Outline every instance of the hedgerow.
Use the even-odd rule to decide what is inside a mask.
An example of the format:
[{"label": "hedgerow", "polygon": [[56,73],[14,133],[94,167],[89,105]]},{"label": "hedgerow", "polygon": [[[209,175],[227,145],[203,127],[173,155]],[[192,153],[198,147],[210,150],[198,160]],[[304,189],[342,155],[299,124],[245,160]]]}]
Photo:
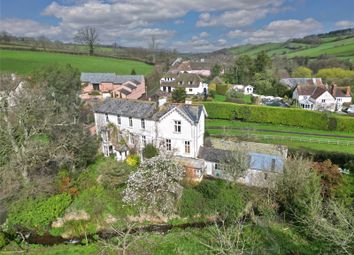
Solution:
[{"label": "hedgerow", "polygon": [[332,130],[354,132],[354,118],[314,111],[309,111],[301,109],[263,106],[251,105],[243,105],[231,103],[213,102],[203,102],[210,119],[221,119],[240,120],[252,122],[277,124],[324,130]]}]

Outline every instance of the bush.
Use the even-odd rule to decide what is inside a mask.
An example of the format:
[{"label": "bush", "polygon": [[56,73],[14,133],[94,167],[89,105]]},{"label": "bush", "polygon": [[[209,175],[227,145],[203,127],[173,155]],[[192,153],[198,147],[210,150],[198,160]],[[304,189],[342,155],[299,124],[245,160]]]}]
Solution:
[{"label": "bush", "polygon": [[194,188],[200,193],[207,199],[215,199],[218,195],[220,193],[221,187],[221,182],[217,181],[205,180],[203,180],[199,185]]},{"label": "bush", "polygon": [[4,247],[6,246],[7,242],[7,240],[5,234],[2,232],[0,232],[0,250]]},{"label": "bush", "polygon": [[244,202],[239,192],[235,187],[228,185],[222,180],[203,180],[199,185],[193,188],[185,188],[181,199],[179,205],[179,212],[182,217],[192,217],[196,215],[213,215],[218,214],[223,217],[226,217],[230,219],[237,217],[241,211],[244,207]]},{"label": "bush", "polygon": [[213,82],[208,85],[208,90],[209,92],[213,91],[216,92],[216,83]]},{"label": "bush", "polygon": [[196,190],[192,188],[184,188],[183,193],[181,199],[179,203],[179,214],[183,217],[192,217],[199,214],[204,214],[205,212],[205,205],[206,201],[202,194]]},{"label": "bush", "polygon": [[221,84],[217,84],[216,86],[216,90],[217,94],[224,95],[225,95],[227,91],[229,86],[227,85]]},{"label": "bush", "polygon": [[143,157],[148,159],[158,155],[158,151],[156,147],[152,144],[147,144],[143,150]]},{"label": "bush", "polygon": [[253,122],[277,124],[324,130],[328,130],[334,127],[333,120],[331,120],[331,125],[329,119],[336,119],[336,126],[335,130],[342,131],[354,132],[354,118],[342,116],[320,112],[303,110],[304,109],[287,108],[251,105],[244,105],[220,102],[203,102],[204,105],[208,113],[208,117],[212,119],[235,119]]},{"label": "bush", "polygon": [[215,90],[210,90],[209,88],[209,93],[210,97],[215,98],[216,92]]},{"label": "bush", "polygon": [[38,198],[36,199],[30,198],[26,200],[18,202],[12,205],[9,210],[6,226],[10,231],[15,229],[17,226],[32,230],[36,230],[40,233],[44,232],[48,227],[50,223],[63,214],[64,210],[70,205],[71,201],[71,197],[66,193],[61,194],[57,195],[47,198]]},{"label": "bush", "polygon": [[137,155],[129,155],[126,160],[126,163],[130,166],[135,166],[139,165],[140,161],[139,156]]}]

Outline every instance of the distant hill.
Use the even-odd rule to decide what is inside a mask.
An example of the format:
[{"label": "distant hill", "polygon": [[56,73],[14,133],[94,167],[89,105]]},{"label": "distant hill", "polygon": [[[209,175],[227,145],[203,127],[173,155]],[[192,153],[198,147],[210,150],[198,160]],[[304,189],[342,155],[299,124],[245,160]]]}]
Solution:
[{"label": "distant hill", "polygon": [[335,56],[344,59],[350,59],[354,62],[354,28],[351,29],[339,30],[327,33],[307,36],[299,39],[291,39],[282,43],[267,43],[256,45],[248,44],[221,50],[214,53],[220,53],[236,55],[241,55],[246,54],[254,57],[258,52],[265,51],[270,57],[285,56],[289,58],[298,57],[305,57],[314,58],[325,55]]}]

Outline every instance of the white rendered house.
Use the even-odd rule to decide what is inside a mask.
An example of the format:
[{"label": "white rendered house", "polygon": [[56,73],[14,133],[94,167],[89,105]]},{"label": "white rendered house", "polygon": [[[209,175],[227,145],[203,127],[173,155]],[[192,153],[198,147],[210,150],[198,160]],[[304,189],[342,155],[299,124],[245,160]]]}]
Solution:
[{"label": "white rendered house", "polygon": [[302,108],[307,110],[330,111],[335,111],[336,107],[336,98],[326,89],[324,87],[316,86],[298,85],[293,93],[293,99],[297,101]]},{"label": "white rendered house", "polygon": [[160,90],[164,92],[170,93],[171,92],[177,88],[181,88],[185,89],[186,94],[189,95],[207,94],[208,92],[208,84],[203,82],[202,78],[197,74],[179,72],[181,73],[176,74],[168,73],[164,75],[165,76],[160,79]]},{"label": "white rendered house", "polygon": [[246,95],[249,95],[253,94],[254,88],[253,86],[249,85],[232,85],[232,87],[233,89]]},{"label": "white rendered house", "polygon": [[[120,99],[106,99],[101,106],[94,110],[96,129],[97,134],[101,136],[102,140],[102,151],[106,156],[113,155],[119,160],[124,160],[131,149],[135,149],[140,152],[146,145],[150,143],[162,150],[170,151],[176,156],[191,158],[196,158],[200,147],[203,146],[204,134],[204,122],[207,114],[203,105],[198,105],[175,104],[163,106],[159,108],[155,102],[147,101]],[[116,134],[113,136],[112,129],[116,129]]]}]

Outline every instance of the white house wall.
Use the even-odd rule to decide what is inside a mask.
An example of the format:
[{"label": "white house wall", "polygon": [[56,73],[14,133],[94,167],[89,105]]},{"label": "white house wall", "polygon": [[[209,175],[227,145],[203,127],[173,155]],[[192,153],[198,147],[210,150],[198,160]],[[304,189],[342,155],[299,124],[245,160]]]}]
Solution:
[{"label": "white house wall", "polygon": [[[171,139],[171,144],[173,152],[174,150],[175,155],[187,157],[197,157],[198,149],[196,149],[197,144],[197,140],[195,139],[196,135],[196,126],[191,124],[191,122],[184,117],[175,109],[165,115],[158,123],[158,140],[163,141],[167,139]],[[181,121],[181,133],[176,133],[174,129],[175,121]],[[188,154],[185,153],[185,141],[190,141],[190,153]]]}]

